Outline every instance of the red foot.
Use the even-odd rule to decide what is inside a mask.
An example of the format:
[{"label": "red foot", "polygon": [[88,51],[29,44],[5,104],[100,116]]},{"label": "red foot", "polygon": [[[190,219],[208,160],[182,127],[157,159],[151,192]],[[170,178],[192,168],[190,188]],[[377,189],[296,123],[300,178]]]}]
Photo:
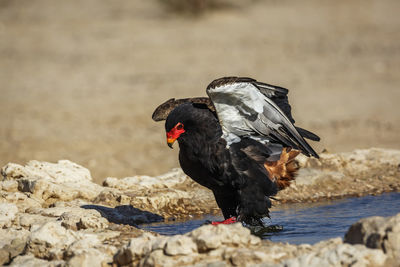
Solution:
[{"label": "red foot", "polygon": [[229,218],[223,221],[212,221],[211,223],[212,225],[225,224],[230,224],[238,222],[236,221],[236,217],[232,217],[230,218]]}]

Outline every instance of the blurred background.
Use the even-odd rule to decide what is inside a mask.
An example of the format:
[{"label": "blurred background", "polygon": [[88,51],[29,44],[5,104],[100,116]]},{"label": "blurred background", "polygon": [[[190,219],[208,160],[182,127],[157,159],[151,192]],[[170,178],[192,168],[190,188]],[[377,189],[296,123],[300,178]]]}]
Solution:
[{"label": "blurred background", "polygon": [[297,125],[313,131],[322,137],[322,142],[312,144],[318,152],[326,149],[331,152],[350,151],[356,148],[382,147],[400,149],[400,0],[304,0],[227,1],[217,0],[158,0],[106,1],[0,0],[0,166],[13,162],[22,164],[32,159],[56,162],[60,159],[69,159],[90,169],[94,178],[99,183],[107,176],[122,177],[140,174],[158,175],[178,166],[177,149],[171,150],[166,146],[164,124],[151,121],[151,114],[160,103],[172,97],[180,98],[205,95],[205,88],[213,79],[228,75],[247,76],[290,89],[289,98]]}]

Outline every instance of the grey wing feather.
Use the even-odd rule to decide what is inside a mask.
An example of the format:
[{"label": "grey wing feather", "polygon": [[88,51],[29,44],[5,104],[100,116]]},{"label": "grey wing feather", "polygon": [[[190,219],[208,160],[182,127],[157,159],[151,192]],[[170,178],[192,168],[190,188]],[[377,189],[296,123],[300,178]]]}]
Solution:
[{"label": "grey wing feather", "polygon": [[284,96],[288,94],[288,89],[282,87],[271,85],[269,84],[256,81],[254,81],[253,84],[257,87],[258,87],[261,92],[265,95],[270,98],[280,96]]},{"label": "grey wing feather", "polygon": [[[301,150],[314,157],[318,158],[318,154],[313,150],[311,146],[307,143],[294,126],[290,120],[279,108],[271,99],[266,98],[265,100],[269,104],[264,106],[264,112],[259,116],[263,117],[260,121],[272,121],[270,122],[280,125],[277,127],[271,127],[273,132],[274,132],[274,136],[284,137],[283,138],[290,146]],[[270,124],[266,123],[267,127]]]},{"label": "grey wing feather", "polygon": [[284,88],[263,83],[261,83],[249,78],[228,77],[214,80],[207,88],[207,93],[214,104],[219,119],[223,129],[223,138],[226,138],[228,144],[237,142],[238,139],[232,138],[232,135],[240,136],[249,135],[249,131],[255,134],[268,137],[272,141],[277,141],[285,145],[301,150],[305,155],[318,157],[318,155],[304,139],[302,135],[313,140],[318,139],[318,136],[300,128],[302,130],[297,130],[293,124],[294,121],[291,115],[291,109],[287,99],[288,90]]}]

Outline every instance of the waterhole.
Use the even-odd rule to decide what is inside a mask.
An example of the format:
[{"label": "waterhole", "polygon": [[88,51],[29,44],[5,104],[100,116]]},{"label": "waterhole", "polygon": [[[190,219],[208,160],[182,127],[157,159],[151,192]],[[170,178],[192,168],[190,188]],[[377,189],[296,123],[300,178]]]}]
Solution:
[{"label": "waterhole", "polygon": [[[283,228],[281,231],[275,231],[261,234],[260,237],[264,239],[268,239],[275,242],[286,242],[294,244],[306,243],[311,244],[330,238],[339,237],[343,237],[350,226],[361,218],[373,216],[391,216],[400,212],[400,192],[388,193],[376,196],[366,196],[362,197],[328,201],[321,201],[317,203],[308,204],[286,204],[273,208],[270,214],[271,219],[265,218],[265,225],[277,225]],[[207,216],[194,218],[186,221],[164,222],[160,223],[144,224],[140,226],[143,229],[152,231],[167,235],[183,234],[192,230],[204,224],[208,220],[221,220],[224,218],[217,216]]]}]

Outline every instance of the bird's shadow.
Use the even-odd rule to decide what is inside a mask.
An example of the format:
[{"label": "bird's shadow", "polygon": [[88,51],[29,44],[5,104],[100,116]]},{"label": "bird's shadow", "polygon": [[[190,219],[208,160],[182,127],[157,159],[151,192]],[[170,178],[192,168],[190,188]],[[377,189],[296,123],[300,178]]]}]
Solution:
[{"label": "bird's shadow", "polygon": [[123,224],[137,227],[137,225],[145,223],[161,222],[165,219],[162,216],[146,211],[141,210],[130,205],[123,205],[117,206],[113,208],[99,205],[82,205],[81,208],[88,209],[93,209],[98,211],[105,218],[112,223],[119,224]]}]

